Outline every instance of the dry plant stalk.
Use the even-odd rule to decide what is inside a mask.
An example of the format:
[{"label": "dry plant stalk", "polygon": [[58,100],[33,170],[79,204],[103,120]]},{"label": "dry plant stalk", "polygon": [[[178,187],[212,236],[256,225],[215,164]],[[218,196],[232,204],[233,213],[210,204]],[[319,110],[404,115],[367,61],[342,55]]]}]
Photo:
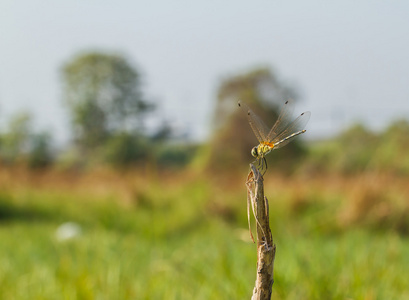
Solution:
[{"label": "dry plant stalk", "polygon": [[[247,192],[248,218],[250,215],[250,205],[251,207],[256,221],[257,233],[257,273],[255,285],[253,291],[252,300],[260,300],[271,299],[272,287],[274,281],[273,276],[274,264],[276,249],[272,236],[269,224],[269,208],[268,201],[264,194],[263,176],[253,164],[250,164],[250,171],[247,178]],[[249,228],[251,236],[254,242],[250,227],[250,219],[249,221]]]}]

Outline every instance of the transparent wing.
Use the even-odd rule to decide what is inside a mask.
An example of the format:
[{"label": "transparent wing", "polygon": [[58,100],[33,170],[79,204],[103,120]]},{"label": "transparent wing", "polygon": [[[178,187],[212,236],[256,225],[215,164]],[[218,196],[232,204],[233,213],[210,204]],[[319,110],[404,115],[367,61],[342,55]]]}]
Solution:
[{"label": "transparent wing", "polygon": [[260,143],[266,141],[267,141],[267,134],[269,130],[268,128],[262,120],[244,103],[242,102],[238,102],[239,106],[246,110],[248,121],[253,131],[257,138]]},{"label": "transparent wing", "polygon": [[274,125],[269,132],[267,136],[267,142],[271,142],[276,139],[274,138],[277,136],[282,132],[284,131],[291,121],[291,119],[294,109],[294,100],[290,99],[285,102],[285,103],[281,110],[278,118]]},{"label": "transparent wing", "polygon": [[302,133],[304,128],[308,122],[310,118],[311,114],[309,111],[303,113],[283,130],[280,134],[276,136],[272,142],[273,143],[279,143],[273,148],[277,149],[282,147],[289,143],[289,142],[293,140],[292,138]]}]

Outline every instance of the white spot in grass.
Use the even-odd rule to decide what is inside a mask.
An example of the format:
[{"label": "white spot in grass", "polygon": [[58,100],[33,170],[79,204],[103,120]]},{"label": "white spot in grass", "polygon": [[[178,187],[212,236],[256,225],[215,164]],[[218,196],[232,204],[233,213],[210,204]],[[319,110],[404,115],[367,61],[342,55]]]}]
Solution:
[{"label": "white spot in grass", "polygon": [[55,233],[57,240],[62,241],[64,241],[72,239],[80,235],[82,231],[80,226],[76,223],[72,222],[67,222],[62,224],[56,229],[56,233]]}]

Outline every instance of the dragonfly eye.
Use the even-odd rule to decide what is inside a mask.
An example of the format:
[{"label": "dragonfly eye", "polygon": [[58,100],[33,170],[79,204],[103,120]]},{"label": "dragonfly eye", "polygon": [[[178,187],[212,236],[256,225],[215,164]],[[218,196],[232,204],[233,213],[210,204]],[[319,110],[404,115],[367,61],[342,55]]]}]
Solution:
[{"label": "dragonfly eye", "polygon": [[255,147],[253,147],[251,151],[251,155],[254,157],[258,157],[258,155],[257,146]]}]

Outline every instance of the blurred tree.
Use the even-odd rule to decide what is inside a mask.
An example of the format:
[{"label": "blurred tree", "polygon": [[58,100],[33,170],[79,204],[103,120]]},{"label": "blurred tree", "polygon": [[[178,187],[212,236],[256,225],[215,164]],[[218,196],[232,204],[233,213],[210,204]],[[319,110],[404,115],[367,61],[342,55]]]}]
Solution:
[{"label": "blurred tree", "polygon": [[373,132],[361,123],[354,124],[334,138],[316,143],[312,147],[307,165],[308,169],[318,172],[335,172],[343,174],[353,174],[372,171],[383,172],[388,172],[407,176],[409,173],[409,156],[407,150],[409,146],[409,122],[406,120],[397,120],[392,123],[381,133]]},{"label": "blurred tree", "polygon": [[380,136],[379,147],[375,162],[379,168],[406,175],[409,175],[409,155],[408,151],[409,145],[409,121],[404,119],[402,119],[393,121]]},{"label": "blurred tree", "polygon": [[26,163],[31,167],[43,167],[48,165],[52,162],[51,139],[50,135],[46,132],[36,133],[33,130],[32,117],[30,113],[26,112],[19,112],[12,116],[10,120],[5,134],[2,135],[0,139],[0,156],[3,162],[9,164],[22,163]]},{"label": "blurred tree", "polygon": [[2,135],[1,140],[1,157],[4,162],[9,163],[14,163],[18,161],[21,157],[24,152],[28,151],[29,143],[29,138],[31,134],[32,122],[32,116],[27,112],[19,112],[11,117],[6,130],[6,133]]},{"label": "blurred tree", "polygon": [[175,169],[184,167],[190,163],[194,155],[196,154],[197,146],[192,144],[170,144],[168,143],[158,148],[158,153],[156,154],[157,160],[158,165],[165,167],[169,167]]},{"label": "blurred tree", "polygon": [[[345,173],[349,173],[360,172],[364,170],[368,167],[373,159],[375,151],[379,144],[379,137],[362,124],[357,123],[353,125],[340,135],[337,139],[339,145],[337,154],[330,163],[335,164],[335,169]],[[344,146],[348,144],[348,148]]]},{"label": "blurred tree", "polygon": [[75,57],[63,67],[64,100],[70,112],[76,141],[83,150],[89,150],[97,146],[101,146],[110,136],[124,132],[135,131],[140,129],[142,122],[141,114],[151,107],[143,100],[140,88],[140,75],[123,56],[114,54],[94,53],[87,53]]},{"label": "blurred tree", "polygon": [[277,75],[268,68],[257,68],[246,73],[236,75],[226,79],[220,84],[217,95],[217,100],[213,124],[216,128],[224,126],[228,120],[226,117],[237,111],[237,103],[239,100],[248,104],[255,109],[262,109],[268,113],[277,113],[277,110],[288,98],[297,99],[298,95],[294,87],[291,87],[279,80]]},{"label": "blurred tree", "polygon": [[158,130],[153,134],[151,138],[152,142],[157,143],[162,143],[167,141],[170,139],[173,132],[172,128],[171,127],[168,122],[163,122],[160,126]]},{"label": "blurred tree", "polygon": [[28,155],[28,163],[31,168],[42,168],[50,165],[53,161],[53,156],[51,148],[51,135],[47,132],[42,132],[40,133],[36,133],[31,135],[30,142],[30,149]]},{"label": "blurred tree", "polygon": [[[249,104],[254,111],[265,121],[268,126],[272,126],[277,117],[278,111],[283,104],[285,100],[289,98],[296,99],[297,95],[295,89],[289,86],[278,79],[277,75],[267,68],[259,68],[244,74],[241,74],[228,78],[221,83],[218,90],[217,99],[213,122],[215,134],[209,144],[205,162],[206,167],[212,169],[221,169],[234,170],[248,165],[252,159],[250,152],[251,148],[259,143],[250,128],[245,112],[237,106],[239,100]],[[274,156],[279,156],[281,161],[285,161],[285,157],[289,158],[300,152],[300,147],[294,142],[286,146],[286,151],[282,151]],[[272,153],[266,158],[271,159]],[[269,163],[269,167],[275,166]]]},{"label": "blurred tree", "polygon": [[125,167],[130,166],[128,165],[148,158],[148,154],[150,150],[148,140],[144,137],[139,135],[123,132],[113,136],[107,140],[103,150],[103,157],[105,161],[114,166]]}]

